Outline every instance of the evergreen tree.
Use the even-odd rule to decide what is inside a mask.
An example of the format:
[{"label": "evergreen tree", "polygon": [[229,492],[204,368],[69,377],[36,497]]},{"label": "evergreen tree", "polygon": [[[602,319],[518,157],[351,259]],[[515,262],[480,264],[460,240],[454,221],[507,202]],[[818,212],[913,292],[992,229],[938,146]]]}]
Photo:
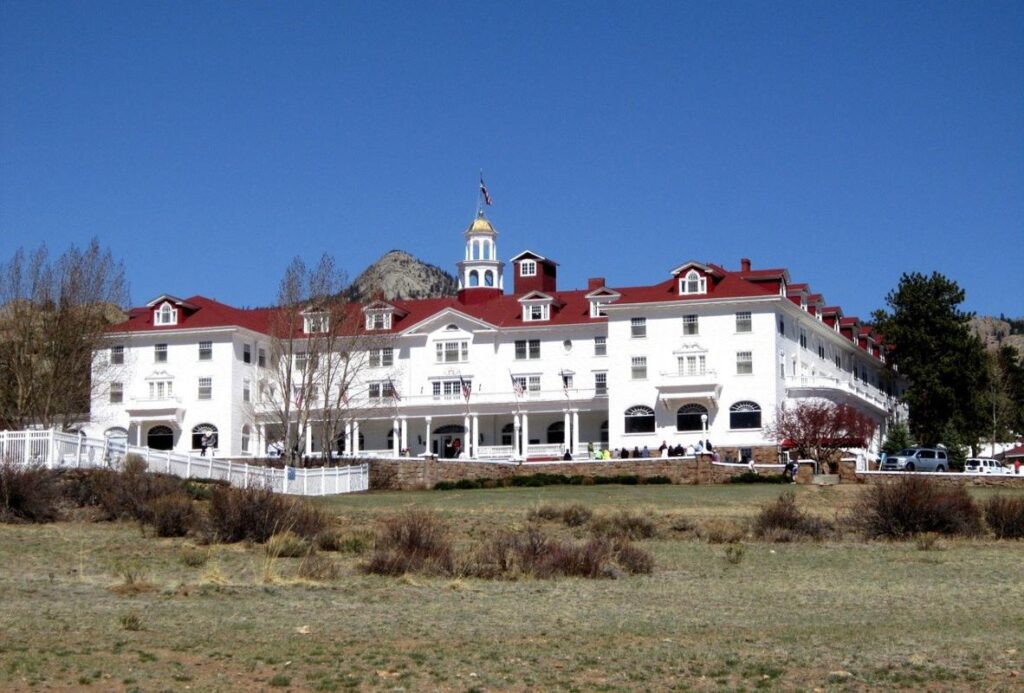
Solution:
[{"label": "evergreen tree", "polygon": [[883,451],[890,455],[896,454],[902,450],[913,446],[913,440],[906,424],[900,420],[892,423],[889,427],[885,442],[882,447]]},{"label": "evergreen tree", "polygon": [[943,442],[943,436],[953,434],[962,442],[974,442],[985,429],[984,396],[986,380],[985,353],[980,339],[970,331],[969,324],[972,314],[958,309],[964,298],[964,291],[953,281],[938,272],[928,276],[918,273],[902,275],[899,286],[887,295],[886,302],[890,311],[875,311],[875,321],[886,343],[892,345],[893,353],[887,364],[909,382],[904,397],[910,411],[909,429],[922,446]]}]

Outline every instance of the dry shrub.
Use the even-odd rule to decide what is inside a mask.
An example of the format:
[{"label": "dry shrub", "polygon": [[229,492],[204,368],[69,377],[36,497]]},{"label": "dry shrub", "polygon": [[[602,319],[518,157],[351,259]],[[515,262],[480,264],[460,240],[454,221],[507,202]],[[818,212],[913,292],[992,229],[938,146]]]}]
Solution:
[{"label": "dry shrub", "polygon": [[855,505],[854,520],[868,538],[889,538],[898,539],[929,532],[941,535],[978,535],[982,529],[982,511],[963,485],[945,486],[920,476],[908,475],[890,483],[875,484],[862,491]]},{"label": "dry shrub", "polygon": [[447,528],[441,519],[430,511],[410,510],[385,519],[376,541],[376,548],[368,561],[359,568],[365,573],[394,576],[412,573],[443,575],[452,573],[454,564],[452,547]]},{"label": "dry shrub", "polygon": [[528,519],[533,520],[540,520],[555,521],[560,519],[563,511],[561,507],[550,504],[545,504],[529,510],[527,514]]},{"label": "dry shrub", "polygon": [[581,504],[574,504],[567,506],[561,506],[546,504],[528,511],[528,519],[533,520],[562,521],[566,526],[575,527],[587,524],[593,518],[593,512]]},{"label": "dry shrub", "polygon": [[669,521],[669,527],[673,532],[684,533],[694,532],[697,529],[695,523],[690,519],[684,516],[670,516]]},{"label": "dry shrub", "polygon": [[657,526],[649,516],[623,511],[614,515],[595,518],[591,523],[591,532],[596,536],[600,537],[636,540],[656,537],[657,532]]},{"label": "dry shrub", "polygon": [[153,526],[158,537],[178,537],[185,536],[192,528],[195,512],[192,502],[185,493],[177,493],[158,497],[149,504],[147,522]]},{"label": "dry shrub", "polygon": [[798,538],[807,538],[818,540],[825,538],[832,530],[831,523],[803,512],[797,507],[794,493],[785,493],[778,497],[775,502],[762,507],[753,524],[753,530],[756,537],[778,542],[786,542]]},{"label": "dry shrub", "polygon": [[294,558],[306,556],[311,550],[311,546],[309,542],[290,531],[285,531],[272,535],[266,543],[265,548],[267,554],[275,557]]},{"label": "dry shrub", "polygon": [[1024,538],[1024,497],[1016,497],[997,495],[988,499],[984,506],[985,519],[989,527],[998,539],[1019,539]]},{"label": "dry shrub", "polygon": [[240,489],[229,487],[218,487],[213,489],[209,512],[209,530],[217,541],[229,543],[246,540],[262,543],[278,532],[288,531],[310,540],[328,527],[327,517],[317,509],[299,500],[279,495],[269,489],[259,488]]},{"label": "dry shrub", "polygon": [[475,562],[466,570],[473,576],[485,578],[513,578],[524,576],[546,579],[567,576],[594,578],[617,578],[624,572],[632,574],[650,574],[653,570],[653,558],[648,552],[634,546],[627,541],[613,541],[605,537],[593,538],[585,542],[562,541],[550,538],[537,528],[533,527],[521,532],[501,531],[478,550]]},{"label": "dry shrub", "polygon": [[0,522],[24,521],[42,523],[57,519],[60,496],[56,475],[50,470],[36,466],[22,466],[9,461],[3,461],[0,465]]},{"label": "dry shrub", "polygon": [[127,518],[148,522],[153,518],[151,504],[158,498],[177,495],[189,500],[181,486],[180,480],[171,476],[144,472],[145,464],[140,458],[135,462],[131,462],[132,458],[138,456],[129,456],[129,460],[125,465],[125,471],[96,470],[92,472],[91,491],[105,519],[112,520]]},{"label": "dry shrub", "polygon": [[616,559],[620,566],[631,574],[650,574],[653,572],[654,564],[653,556],[647,551],[631,544],[627,542],[620,545],[617,550],[616,555]]},{"label": "dry shrub", "polygon": [[733,543],[725,546],[724,554],[724,558],[729,564],[736,565],[740,564],[745,556],[746,550],[745,545],[738,543]]},{"label": "dry shrub", "polygon": [[208,551],[200,550],[196,548],[188,547],[182,549],[180,557],[182,564],[188,567],[195,568],[201,567],[205,565],[209,559],[209,555]]},{"label": "dry shrub", "polygon": [[711,544],[729,544],[736,543],[742,540],[746,533],[744,528],[735,521],[718,519],[714,519],[703,522],[698,529],[698,536],[704,540]]},{"label": "dry shrub", "polygon": [[312,552],[305,555],[299,565],[298,570],[298,576],[303,579],[322,582],[335,580],[340,576],[340,571],[338,566],[331,558]]}]

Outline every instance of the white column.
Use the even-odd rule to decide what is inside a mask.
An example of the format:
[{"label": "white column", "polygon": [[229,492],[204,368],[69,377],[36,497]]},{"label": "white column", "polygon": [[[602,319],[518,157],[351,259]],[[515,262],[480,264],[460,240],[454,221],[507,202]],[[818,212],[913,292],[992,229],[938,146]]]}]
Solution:
[{"label": "white column", "polygon": [[479,433],[479,418],[477,414],[472,414],[472,440],[471,457],[478,457]]},{"label": "white column", "polygon": [[514,428],[513,435],[513,456],[518,459],[521,455],[520,430],[521,432],[520,423],[520,414],[513,414],[513,424]]},{"label": "white column", "polygon": [[307,422],[305,426],[304,437],[305,435],[305,456],[312,456],[313,451],[312,448],[312,425]]},{"label": "white column", "polygon": [[392,427],[393,457],[398,457],[400,451],[401,445],[399,425],[399,419],[393,418]]},{"label": "white column", "polygon": [[352,428],[353,426],[352,447],[354,454],[358,455],[360,451],[359,436],[359,431],[360,425],[359,421],[353,421]]},{"label": "white column", "polygon": [[471,454],[471,439],[472,433],[470,417],[468,414],[464,417],[464,424],[465,438],[462,451],[463,457],[469,457]]},{"label": "white column", "polygon": [[424,446],[425,446],[424,453],[431,453],[431,417],[427,416],[429,417],[425,417],[425,427]]},{"label": "white column", "polygon": [[576,455],[580,452],[580,442],[579,419],[579,410],[572,410],[572,446],[573,454]]},{"label": "white column", "polygon": [[525,462],[526,458],[527,460],[529,448],[529,433],[528,414],[524,412],[522,415],[522,443],[521,441],[522,448],[521,455]]},{"label": "white column", "polygon": [[399,418],[400,426],[400,450],[409,450],[408,433],[408,424],[407,420],[404,416]]},{"label": "white column", "polygon": [[344,427],[345,434],[343,448],[343,455],[350,455],[352,451],[352,423],[350,420],[345,422]]},{"label": "white column", "polygon": [[572,450],[571,425],[571,418],[569,410],[564,410],[563,419],[563,448],[567,450]]}]

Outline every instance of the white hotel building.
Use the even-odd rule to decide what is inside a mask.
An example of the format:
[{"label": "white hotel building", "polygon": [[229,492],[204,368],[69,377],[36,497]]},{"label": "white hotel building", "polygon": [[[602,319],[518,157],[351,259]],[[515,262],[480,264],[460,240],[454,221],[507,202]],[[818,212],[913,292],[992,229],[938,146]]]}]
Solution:
[{"label": "white hotel building", "polygon": [[[482,213],[466,228],[464,258],[457,263],[459,288],[457,297],[372,303],[363,307],[366,329],[387,336],[387,344],[361,374],[364,386],[352,397],[343,434],[333,446],[347,454],[443,453],[457,439],[470,457],[558,457],[567,446],[579,457],[588,446],[655,450],[663,443],[687,446],[707,437],[727,460],[752,455],[762,461],[774,460],[777,442],[764,432],[779,406],[807,397],[854,405],[877,421],[876,449],[896,404],[883,376],[885,348],[870,330],[789,277],[785,269],[753,269],[745,258],[736,270],[690,261],[670,269],[653,284],[613,288],[597,277],[584,289],[558,290],[555,261],[527,250],[508,260],[513,277],[508,288],[504,263],[498,259],[497,232]],[[116,364],[115,374],[93,399],[88,433],[129,438],[129,442],[185,452],[198,449],[203,432],[216,433],[217,456],[260,457],[276,437],[268,407],[261,407],[270,349],[269,309],[237,309],[197,295],[183,300],[166,294],[131,312],[128,321],[114,328],[96,362]],[[321,436],[305,435],[305,453],[317,453]],[[392,382],[400,397],[389,396]]]}]

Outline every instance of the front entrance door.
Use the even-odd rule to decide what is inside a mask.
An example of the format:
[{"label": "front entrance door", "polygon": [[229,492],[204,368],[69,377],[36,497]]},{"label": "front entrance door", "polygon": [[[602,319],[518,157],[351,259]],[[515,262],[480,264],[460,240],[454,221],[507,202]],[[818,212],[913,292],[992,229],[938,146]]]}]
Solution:
[{"label": "front entrance door", "polygon": [[431,437],[431,452],[441,458],[455,458],[465,449],[466,439],[465,427],[461,425],[447,425],[436,428]]}]

